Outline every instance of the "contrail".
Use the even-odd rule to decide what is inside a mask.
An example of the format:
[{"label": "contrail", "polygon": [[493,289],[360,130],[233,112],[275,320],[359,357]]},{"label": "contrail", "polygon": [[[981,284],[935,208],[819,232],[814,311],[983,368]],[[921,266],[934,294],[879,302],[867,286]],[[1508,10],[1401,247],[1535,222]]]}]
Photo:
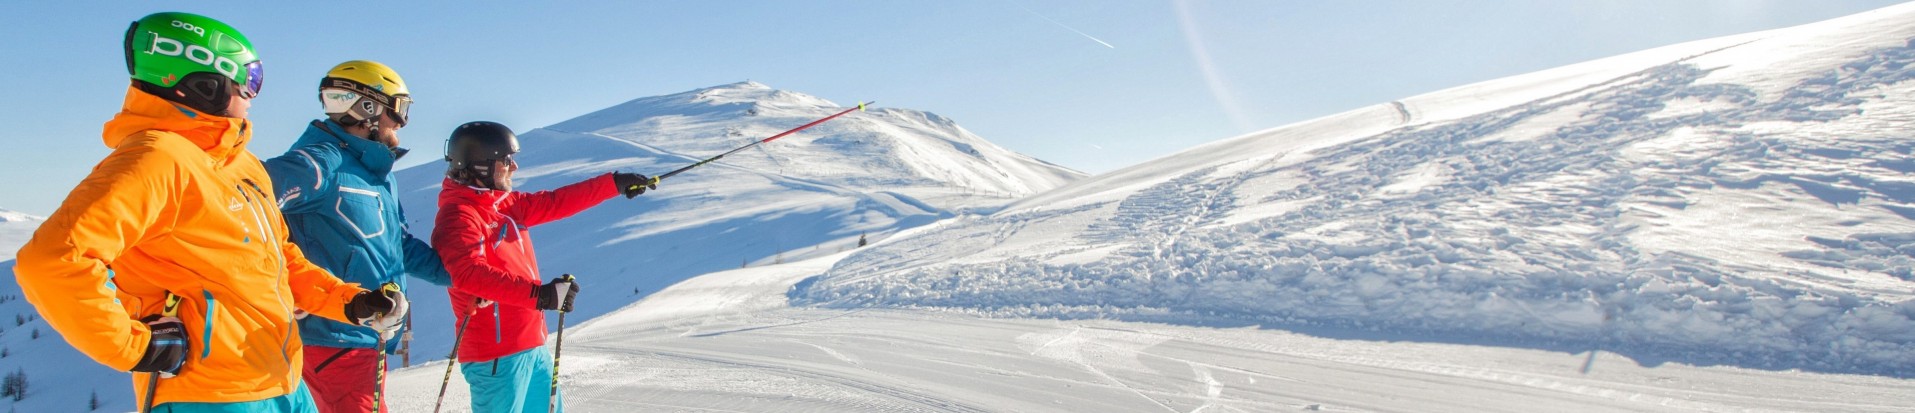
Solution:
[{"label": "contrail", "polygon": [[1059,26],[1096,42],[1114,50],[1116,48],[1109,43],[1057,21],[1034,11],[1020,4],[1012,3],[1021,9]]}]

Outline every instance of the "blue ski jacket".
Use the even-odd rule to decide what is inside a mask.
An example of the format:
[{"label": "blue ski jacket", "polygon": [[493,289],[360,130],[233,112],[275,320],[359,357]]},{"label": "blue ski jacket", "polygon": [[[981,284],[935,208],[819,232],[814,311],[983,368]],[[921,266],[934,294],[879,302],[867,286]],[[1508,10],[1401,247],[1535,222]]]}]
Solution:
[{"label": "blue ski jacket", "polygon": [[[404,291],[408,274],[436,285],[450,286],[450,277],[436,252],[425,242],[407,233],[403,210],[395,194],[392,171],[397,158],[384,144],[348,134],[339,124],[329,121],[314,121],[287,153],[263,162],[273,184],[276,197],[290,231],[290,238],[312,261],[345,281],[373,290],[386,282],[396,282]],[[344,348],[375,348],[378,336],[372,329],[312,316],[299,320],[300,336],[306,344]],[[389,340],[387,351],[396,349],[399,340]]]}]

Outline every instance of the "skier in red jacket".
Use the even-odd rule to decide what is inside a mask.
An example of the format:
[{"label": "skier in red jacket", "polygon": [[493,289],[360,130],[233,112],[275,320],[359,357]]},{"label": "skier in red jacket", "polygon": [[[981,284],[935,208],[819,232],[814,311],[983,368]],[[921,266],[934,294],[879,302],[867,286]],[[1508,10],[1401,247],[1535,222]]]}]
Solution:
[{"label": "skier in red jacket", "polygon": [[470,388],[473,412],[543,412],[553,400],[552,353],[542,346],[547,332],[542,310],[570,311],[579,286],[568,277],[558,277],[542,285],[528,228],[568,217],[622,193],[629,199],[656,187],[656,183],[641,174],[613,172],[556,189],[531,193],[512,191],[511,179],[518,166],[512,156],[520,149],[515,134],[503,124],[482,121],[465,123],[454,130],[446,145],[447,177],[444,181],[431,241],[451,276],[450,300],[464,331],[459,338],[457,357]]}]

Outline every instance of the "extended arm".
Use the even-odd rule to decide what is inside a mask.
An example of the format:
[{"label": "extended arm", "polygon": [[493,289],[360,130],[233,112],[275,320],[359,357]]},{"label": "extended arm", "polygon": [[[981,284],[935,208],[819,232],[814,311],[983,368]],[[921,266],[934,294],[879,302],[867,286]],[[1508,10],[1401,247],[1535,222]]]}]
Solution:
[{"label": "extended arm", "polygon": [[534,226],[571,216],[620,194],[611,173],[599,176],[553,190],[530,193],[515,193],[511,195],[517,198],[501,211],[528,228]]}]

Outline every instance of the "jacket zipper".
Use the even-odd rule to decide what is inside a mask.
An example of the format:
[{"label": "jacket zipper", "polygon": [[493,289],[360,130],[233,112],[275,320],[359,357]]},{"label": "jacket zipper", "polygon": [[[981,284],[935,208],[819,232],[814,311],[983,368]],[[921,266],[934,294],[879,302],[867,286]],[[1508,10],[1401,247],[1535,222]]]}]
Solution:
[{"label": "jacket zipper", "polygon": [[[523,237],[520,233],[519,227],[511,217],[497,210],[497,202],[492,203],[493,212],[506,220],[501,225],[497,240],[491,244],[493,249],[501,247],[507,236],[511,235],[520,238],[520,242],[515,245],[520,251],[522,258],[531,256],[524,249]],[[494,304],[493,309],[495,344],[503,343],[502,321],[500,317],[499,304]],[[528,264],[521,260],[520,265],[533,277],[536,284],[538,277],[537,271]],[[486,252],[482,250],[482,255]]]},{"label": "jacket zipper", "polygon": [[[241,178],[242,182],[250,186],[262,198],[257,198],[246,192],[244,187],[235,187],[247,201],[252,214],[266,239],[262,242],[276,259],[275,281],[273,287],[275,298],[281,305],[286,314],[292,314],[293,310],[281,292],[280,286],[285,285],[286,259],[281,250],[276,247],[278,237],[275,229],[270,226],[270,220],[259,206],[258,200],[266,198],[264,191],[249,178]],[[290,321],[282,332],[282,342],[281,351],[282,359],[290,364],[290,356],[287,351],[294,325]]]}]

